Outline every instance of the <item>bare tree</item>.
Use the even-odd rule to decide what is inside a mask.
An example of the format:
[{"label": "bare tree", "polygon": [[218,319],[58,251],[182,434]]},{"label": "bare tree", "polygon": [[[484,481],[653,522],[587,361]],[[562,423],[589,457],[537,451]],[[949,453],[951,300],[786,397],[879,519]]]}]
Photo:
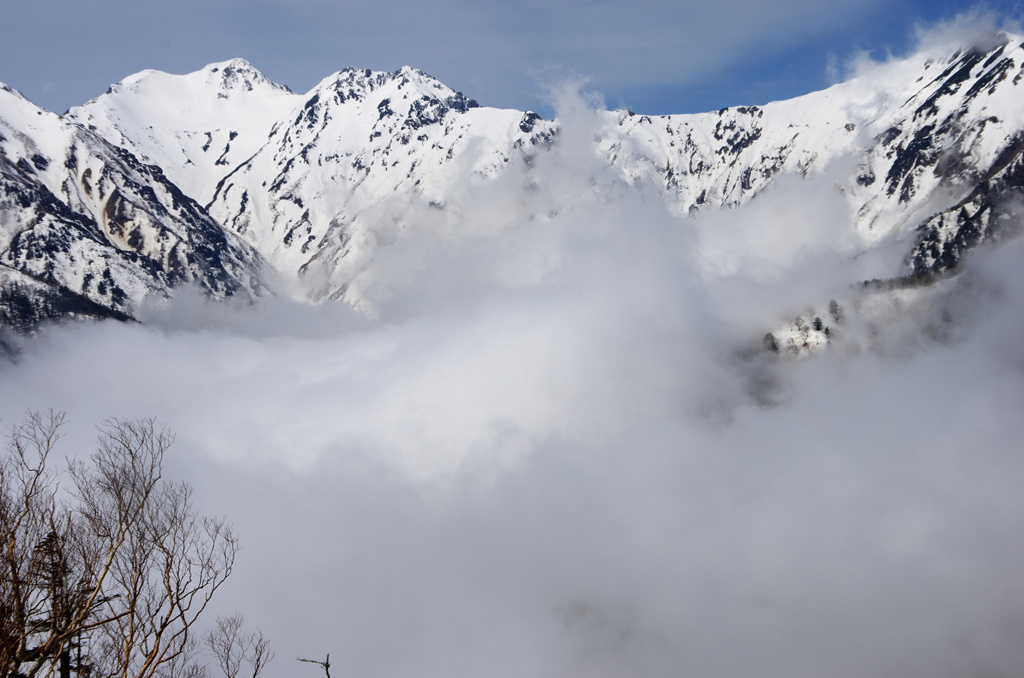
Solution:
[{"label": "bare tree", "polygon": [[51,411],[45,414],[29,413],[21,423],[8,429],[7,449],[0,461],[0,537],[4,545],[0,557],[0,675],[36,676],[49,662],[58,661],[62,675],[68,675],[70,668],[70,647],[95,609],[99,586],[79,576],[84,566],[77,536],[78,522],[73,512],[57,498],[56,475],[48,465],[65,419],[64,414]]},{"label": "bare tree", "polygon": [[248,660],[253,670],[252,674],[252,678],[257,678],[262,671],[274,658],[275,654],[270,647],[270,640],[264,636],[262,630],[258,628],[250,638],[250,645],[248,653]]},{"label": "bare tree", "polygon": [[209,669],[200,659],[201,648],[199,643],[193,635],[185,644],[182,652],[161,666],[156,673],[157,678],[212,678]]},{"label": "bare tree", "polygon": [[213,630],[206,635],[206,645],[211,654],[217,659],[217,663],[226,678],[236,678],[241,668],[245,648],[242,633],[242,628],[244,621],[241,615],[235,615],[228,617],[219,617]]},{"label": "bare tree", "polygon": [[87,460],[69,464],[70,486],[64,496],[47,464],[64,422],[64,414],[44,415],[29,413],[23,423],[9,430],[7,452],[0,461],[0,537],[4,542],[0,561],[0,678],[19,676],[32,678],[45,668],[65,678],[86,673],[82,659],[73,666],[71,650],[87,642],[88,673],[94,678],[201,678],[206,670],[198,662],[194,624],[232,570],[239,542],[226,520],[199,515],[192,503],[192,489],[186,484],[163,481],[161,473],[164,454],[174,437],[152,420],[109,420],[100,426],[96,452]]},{"label": "bare tree", "polygon": [[270,642],[259,628],[248,634],[243,632],[244,618],[240,613],[227,617],[218,617],[215,628],[206,635],[206,645],[208,650],[215,658],[226,678],[237,678],[243,663],[247,663],[252,671],[252,678],[257,678],[266,666],[273,659],[274,654],[270,649]]}]

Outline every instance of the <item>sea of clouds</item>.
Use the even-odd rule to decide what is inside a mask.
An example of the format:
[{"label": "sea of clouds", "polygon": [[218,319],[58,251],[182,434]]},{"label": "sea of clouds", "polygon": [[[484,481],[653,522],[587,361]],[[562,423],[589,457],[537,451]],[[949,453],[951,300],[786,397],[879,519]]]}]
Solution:
[{"label": "sea of clouds", "polygon": [[[594,152],[592,105],[566,92],[556,98],[564,133],[555,150],[490,181],[468,179],[443,210],[408,211],[383,219],[372,255],[351,277],[344,302],[308,305],[272,297],[254,306],[212,305],[189,293],[145,313],[146,324],[103,323],[53,327],[24,345],[16,361],[0,365],[0,415],[11,424],[26,410],[58,408],[71,416],[64,452],[88,454],[96,423],[108,417],[156,417],[177,433],[167,472],[192,484],[202,511],[230,516],[241,534],[244,551],[214,613],[240,612],[272,638],[277,654],[268,676],[312,676],[320,669],[294,660],[330,655],[333,675],[370,677],[541,676],[1016,676],[1024,664],[1024,447],[1024,251],[1019,241],[976,253],[963,274],[926,291],[866,294],[857,282],[897,270],[907,244],[894,239],[873,247],[852,230],[848,207],[829,176],[786,180],[740,209],[680,217],[670,214],[655,193],[608,174]],[[810,307],[822,314],[833,298],[847,310],[825,351],[802,357],[763,351],[762,337]]]}]

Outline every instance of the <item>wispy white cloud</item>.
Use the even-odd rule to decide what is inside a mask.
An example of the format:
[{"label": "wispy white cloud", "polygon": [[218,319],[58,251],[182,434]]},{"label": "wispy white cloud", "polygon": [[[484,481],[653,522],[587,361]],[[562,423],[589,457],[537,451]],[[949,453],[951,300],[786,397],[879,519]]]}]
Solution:
[{"label": "wispy white cloud", "polygon": [[[193,482],[202,509],[232,516],[245,544],[238,571],[218,604],[264,627],[279,649],[271,675],[296,675],[291,657],[330,654],[339,674],[417,676],[832,675],[951,676],[1014,673],[1023,661],[1018,632],[1024,620],[1021,417],[1024,400],[1020,242],[977,255],[968,273],[921,298],[882,298],[894,311],[836,325],[834,349],[810,361],[786,360],[752,350],[774,323],[861,280],[860,262],[848,266],[847,213],[826,182],[794,180],[734,211],[687,220],[670,216],[652,196],[606,172],[588,143],[573,143],[568,129],[562,143],[525,173],[453,194],[444,219],[409,216],[414,236],[384,247],[353,282],[372,319],[339,304],[304,307],[276,301],[256,308],[210,307],[193,297],[151,312],[148,326],[112,324],[57,328],[29,344],[17,363],[0,367],[0,413],[10,422],[25,408],[65,407],[75,422],[67,450],[87,451],[92,423],[108,416],[158,416],[179,433],[168,471]],[[593,138],[595,119],[570,87],[558,96],[559,117],[582,139]]]},{"label": "wispy white cloud", "polygon": [[[488,105],[534,109],[538,87],[529,73],[557,66],[592,76],[596,87],[617,97],[646,88],[685,87],[738,64],[758,62],[763,55],[799,44],[817,33],[834,31],[880,6],[877,0],[860,0],[831,4],[801,0],[786,0],[770,4],[741,0],[710,3],[588,1],[481,3],[453,0],[417,3],[392,0],[374,3],[306,0],[302,2],[184,1],[173,5],[105,0],[87,6],[62,0],[13,5],[0,35],[6,70],[0,77],[60,111],[99,94],[112,82],[147,67],[185,73],[211,62],[242,55],[267,72],[271,77],[302,92],[327,74],[348,66],[391,70],[407,64],[423,69]],[[36,83],[54,82],[54,92],[41,92]]]},{"label": "wispy white cloud", "polygon": [[910,54],[918,54],[923,57],[948,58],[951,46],[958,45],[962,49],[976,48],[986,52],[1005,41],[1005,32],[1020,34],[1021,30],[1020,20],[982,5],[970,8],[952,17],[936,22],[918,22],[914,27],[914,39],[908,46],[906,53],[888,50],[884,55],[865,50],[854,51],[844,62],[835,57],[830,58],[828,67],[830,80],[839,81],[855,77],[869,75],[879,67],[906,57]]}]

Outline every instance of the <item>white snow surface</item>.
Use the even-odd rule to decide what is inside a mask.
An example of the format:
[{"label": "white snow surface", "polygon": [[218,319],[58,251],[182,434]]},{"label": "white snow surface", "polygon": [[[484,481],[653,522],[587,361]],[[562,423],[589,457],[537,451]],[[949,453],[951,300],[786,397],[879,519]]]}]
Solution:
[{"label": "white snow surface", "polygon": [[271,127],[298,103],[300,96],[270,81],[242,58],[209,65],[188,75],[175,75],[153,70],[147,70],[128,77],[85,105],[70,109],[66,116],[68,120],[87,126],[109,141],[129,149],[142,161],[162,167],[168,177],[186,193],[201,203],[207,201],[223,174],[251,156],[265,143]]},{"label": "white snow surface", "polygon": [[39,108],[11,89],[0,85],[0,179],[6,190],[0,201],[0,263],[47,284],[62,287],[106,307],[128,312],[148,298],[165,296],[174,285],[195,283],[216,299],[235,292],[254,295],[259,289],[260,257],[245,243],[221,230],[200,208],[182,195],[177,187],[165,180],[162,168],[142,165],[122,148],[73,120]]},{"label": "white snow surface", "polygon": [[[1019,86],[1024,68],[1022,37],[1003,33],[987,50],[929,48],[911,57],[874,66],[847,82],[791,100],[693,115],[650,116],[588,108],[570,95],[556,95],[557,120],[547,121],[527,112],[481,107],[423,72],[407,66],[393,73],[349,68],[327,77],[303,95],[273,83],[242,58],[217,63],[183,76],[148,70],[127,78],[104,94],[58,118],[9,91],[0,98],[8,156],[64,158],[82,134],[128,150],[142,163],[157,167],[219,225],[270,264],[278,291],[304,300],[342,299],[372,316],[373,304],[366,296],[367,275],[382,249],[409,238],[494,238],[527,222],[543,221],[582,205],[600,205],[611,192],[634,190],[661,201],[679,220],[691,219],[702,242],[708,270],[731,266],[736,253],[711,230],[715,211],[744,205],[782,180],[821,177],[845,206],[847,221],[841,237],[850,257],[895,242],[907,252],[916,226],[964,200],[1021,131],[1024,103]],[[47,188],[75,204],[90,201],[69,187],[61,159],[39,173]],[[944,158],[955,154],[962,167],[949,172]],[[102,222],[103,203],[89,206]]]},{"label": "white snow surface", "polygon": [[[382,246],[408,236],[495,235],[514,221],[547,217],[511,205],[508,222],[478,219],[466,194],[499,179],[552,189],[552,174],[562,161],[530,171],[537,159],[579,142],[576,155],[600,160],[584,169],[599,183],[614,176],[632,186],[657,193],[677,215],[744,204],[782,176],[835,175],[835,189],[845,197],[858,248],[865,248],[906,231],[967,192],[954,182],[910,162],[913,187],[910,192],[880,190],[894,162],[894,148],[908,146],[921,129],[957,115],[957,127],[945,134],[979,168],[990,166],[1024,117],[1024,103],[1015,78],[965,100],[964,92],[993,67],[977,62],[959,87],[943,93],[944,74],[965,52],[941,54],[925,52],[885,64],[828,89],[787,101],[693,115],[648,116],[622,111],[560,111],[559,120],[528,123],[523,111],[466,107],[459,95],[426,74],[408,67],[393,73],[347,69],[327,77],[306,94],[296,95],[270,82],[246,62],[234,59],[181,77],[148,71],[125,80],[103,96],[68,114],[161,166],[184,191],[206,206],[216,220],[251,243],[291,283],[290,293],[307,298],[343,297],[359,307],[353,283]],[[1006,35],[1000,60],[1011,59],[1010,78],[1024,66],[1020,37]],[[557,212],[578,199],[590,200],[585,190],[551,197],[566,204],[543,206]]]}]

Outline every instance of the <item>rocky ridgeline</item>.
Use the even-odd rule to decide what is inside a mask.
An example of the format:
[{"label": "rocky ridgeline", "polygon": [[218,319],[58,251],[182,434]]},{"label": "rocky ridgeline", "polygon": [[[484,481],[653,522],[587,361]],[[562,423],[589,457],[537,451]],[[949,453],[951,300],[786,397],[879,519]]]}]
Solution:
[{"label": "rocky ridgeline", "polygon": [[[130,319],[144,300],[172,295],[181,285],[197,288],[216,300],[238,295],[254,299],[268,290],[267,280],[288,281],[288,293],[312,299],[345,299],[348,282],[381,245],[373,229],[384,210],[394,219],[421,209],[447,210],[450,196],[465,180],[492,181],[512,168],[529,173],[541,154],[554,152],[567,130],[530,112],[486,108],[411,67],[391,73],[347,69],[328,77],[304,95],[271,83],[247,62],[233,59],[180,77],[150,70],[128,78],[89,103],[58,116],[38,108],[7,87],[0,91],[0,324],[25,332],[50,318],[81,317]],[[1016,233],[1024,178],[1024,50],[1020,38],[1003,34],[986,46],[913,56],[822,91],[792,100],[694,115],[646,116],[623,111],[597,112],[592,136],[594,156],[631,185],[657,191],[678,216],[741,206],[782,176],[806,176],[846,167],[836,184],[849,206],[854,228],[879,236],[893,235],[905,242],[905,269],[892,271],[892,280],[923,279],[954,270],[965,254],[987,240]],[[801,326],[799,340],[818,344],[828,335],[811,320]]]}]

